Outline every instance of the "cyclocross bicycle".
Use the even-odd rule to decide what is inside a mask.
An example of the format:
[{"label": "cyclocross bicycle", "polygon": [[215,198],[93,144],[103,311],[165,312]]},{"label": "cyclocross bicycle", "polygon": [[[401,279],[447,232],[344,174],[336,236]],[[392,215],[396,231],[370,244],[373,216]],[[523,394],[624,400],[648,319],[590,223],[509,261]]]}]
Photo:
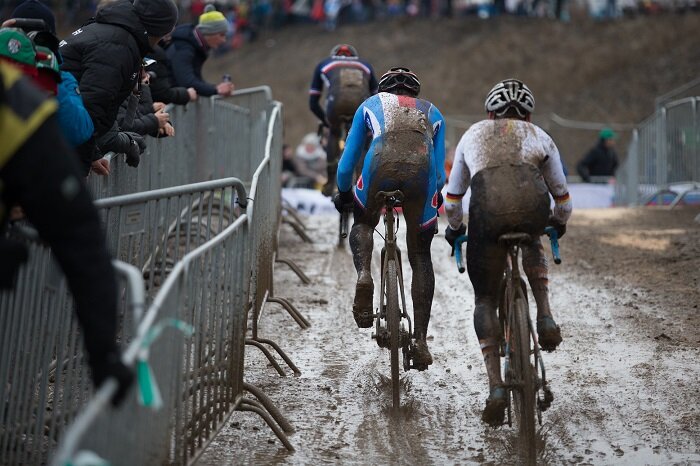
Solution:
[{"label": "cyclocross bicycle", "polygon": [[[521,245],[532,242],[532,237],[525,233],[508,233],[499,237],[499,244],[506,246],[508,253],[504,276],[500,287],[499,320],[501,327],[500,355],[503,359],[504,387],[508,390],[507,423],[512,426],[514,416],[518,427],[520,440],[526,446],[527,464],[534,464],[536,455],[535,444],[535,413],[540,426],[542,422],[542,413],[552,404],[553,396],[548,386],[545,369],[538,343],[536,330],[530,317],[525,280],[522,278],[518,261]],[[562,263],[559,253],[557,232],[553,227],[546,227],[545,232],[550,238],[554,260],[556,264]],[[463,273],[462,245],[468,238],[464,234],[455,240],[455,256],[459,272]]]},{"label": "cyclocross bicycle", "polygon": [[396,241],[396,233],[398,229],[398,213],[395,209],[402,204],[404,196],[400,190],[387,192],[381,191],[376,194],[377,201],[382,203],[384,207],[383,217],[385,229],[383,237],[385,243],[381,253],[381,271],[380,304],[378,311],[375,315],[375,331],[372,336],[376,341],[379,347],[389,349],[390,355],[392,398],[393,409],[398,409],[400,405],[400,373],[399,351],[403,358],[403,368],[405,372],[413,368],[411,361],[414,348],[413,339],[412,322],[406,310],[406,306],[401,259],[401,254]]}]

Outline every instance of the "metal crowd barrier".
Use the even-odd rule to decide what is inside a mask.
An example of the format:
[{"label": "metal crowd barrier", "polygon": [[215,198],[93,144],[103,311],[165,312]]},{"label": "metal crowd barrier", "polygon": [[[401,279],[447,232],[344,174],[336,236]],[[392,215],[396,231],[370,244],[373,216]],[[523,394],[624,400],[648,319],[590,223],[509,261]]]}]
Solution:
[{"label": "metal crowd barrier", "polygon": [[[64,276],[55,262],[49,249],[36,240],[36,234],[26,226],[18,233],[27,241],[29,248],[29,261],[20,268],[15,290],[0,293],[0,464],[7,465],[29,464],[47,464],[51,450],[56,449],[57,439],[82,409],[92,392],[91,381],[83,354],[83,342]],[[130,265],[114,261],[119,279],[119,340],[123,346],[133,339],[136,325],[143,311],[144,292],[134,280],[124,281],[126,277],[140,274]]]},{"label": "metal crowd barrier", "polygon": [[[40,249],[32,253],[32,262],[22,270],[16,292],[0,296],[0,318],[4,321],[0,370],[0,390],[3,421],[0,431],[0,464],[46,464],[61,438],[61,445],[51,464],[60,465],[99,461],[88,452],[96,452],[113,464],[191,464],[234,409],[259,413],[286,447],[293,450],[285,434],[293,429],[262,391],[243,381],[244,344],[257,346],[283,374],[266,345],[270,345],[296,374],[299,370],[275,342],[257,336],[257,323],[266,302],[280,302],[303,328],[309,324],[289,302],[273,294],[273,278],[281,208],[280,185],[282,134],[281,104],[272,101],[268,87],[241,91],[226,101],[214,99],[175,110],[176,126],[190,132],[191,138],[169,138],[152,143],[136,171],[116,155],[109,178],[91,177],[92,188],[106,228],[108,245],[114,256],[137,267],[130,273],[153,300],[142,320],[123,312],[122,327],[136,330],[121,330],[121,343],[129,343],[125,358],[139,369],[141,399],[148,405],[160,400],[162,408],[155,412],[138,406],[133,396],[118,410],[109,409],[108,401],[117,384],[109,381],[94,396],[82,359],[82,349],[62,275],[47,262],[48,251]],[[170,330],[172,326],[195,329],[191,339]],[[253,335],[246,339],[248,311],[253,309]],[[161,390],[153,390],[146,375],[153,373]],[[54,320],[70,326],[69,331],[53,325]],[[153,337],[166,324],[165,336]],[[36,338],[36,334],[48,334],[46,342]],[[240,179],[224,178],[238,173]],[[190,181],[216,179],[184,185]]]},{"label": "metal crowd barrier", "polygon": [[629,146],[626,160],[618,171],[616,187],[616,203],[627,205],[646,205],[652,203],[676,205],[683,201],[691,192],[700,193],[700,117],[698,113],[698,96],[678,100],[659,107],[655,113],[636,127]]}]

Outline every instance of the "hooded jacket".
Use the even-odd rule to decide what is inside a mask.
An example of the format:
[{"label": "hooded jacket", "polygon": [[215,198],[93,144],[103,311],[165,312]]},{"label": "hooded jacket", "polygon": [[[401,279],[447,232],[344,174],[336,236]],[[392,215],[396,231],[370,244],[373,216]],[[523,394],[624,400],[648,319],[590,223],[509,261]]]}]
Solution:
[{"label": "hooded jacket", "polygon": [[[74,75],[79,83],[79,88],[84,104],[94,123],[96,136],[101,136],[109,130],[116,119],[119,107],[133,89],[139,77],[142,57],[150,50],[147,33],[135,12],[130,0],[117,0],[98,11],[94,21],[76,30],[60,43],[60,51],[64,60],[61,69]],[[94,151],[94,138],[87,143],[93,148],[93,154],[81,150],[82,158],[89,157],[88,163],[100,157]]]},{"label": "hooded jacket", "polygon": [[158,45],[153,48],[153,52],[149,53],[148,56],[156,61],[151,66],[147,67],[147,71],[152,71],[156,74],[155,78],[151,78],[150,87],[152,98],[154,102],[162,102],[168,104],[184,105],[190,102],[190,97],[186,87],[176,87],[173,81],[168,58],[164,49]]},{"label": "hooded jacket", "polygon": [[177,27],[172,34],[172,42],[166,50],[174,80],[177,86],[195,88],[198,94],[205,97],[217,94],[216,86],[205,81],[202,77],[202,67],[208,56],[209,48],[196,31],[193,24],[184,24]]}]

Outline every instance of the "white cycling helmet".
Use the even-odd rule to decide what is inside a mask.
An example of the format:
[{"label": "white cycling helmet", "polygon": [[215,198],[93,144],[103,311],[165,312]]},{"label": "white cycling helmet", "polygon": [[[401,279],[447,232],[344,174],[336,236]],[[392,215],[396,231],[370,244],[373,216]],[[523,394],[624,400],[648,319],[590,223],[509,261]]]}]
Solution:
[{"label": "white cycling helmet", "polygon": [[510,78],[497,83],[488,94],[485,103],[485,110],[488,112],[494,112],[497,116],[501,116],[510,108],[515,108],[518,114],[523,117],[533,112],[535,107],[535,100],[533,95],[529,88],[522,82],[516,79]]}]

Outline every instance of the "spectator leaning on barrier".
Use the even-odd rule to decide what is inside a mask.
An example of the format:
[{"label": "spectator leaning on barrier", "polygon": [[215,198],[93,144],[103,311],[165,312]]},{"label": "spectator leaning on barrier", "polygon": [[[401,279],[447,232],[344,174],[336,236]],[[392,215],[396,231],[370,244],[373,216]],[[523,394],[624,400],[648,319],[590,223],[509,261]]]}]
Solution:
[{"label": "spectator leaning on barrier", "polygon": [[133,374],[121,361],[120,352],[116,342],[117,322],[117,295],[116,280],[97,211],[83,182],[77,161],[62,136],[54,115],[57,104],[53,99],[47,99],[23,77],[18,70],[0,61],[0,175],[0,288],[12,288],[17,269],[27,258],[27,248],[19,241],[8,239],[4,233],[9,207],[19,205],[44,241],[48,244],[65,275],[75,302],[75,309],[81,326],[93,382],[98,386],[111,377],[115,377],[120,385],[113,402],[117,403],[125,394],[133,379]]},{"label": "spectator leaning on barrier", "polygon": [[207,5],[205,12],[199,18],[198,25],[186,24],[178,26],[172,34],[172,40],[166,51],[176,85],[184,87],[193,87],[200,96],[211,96],[215,95],[228,96],[234,91],[234,84],[225,80],[216,85],[206,82],[202,76],[202,68],[211,50],[215,49],[225,42],[229,24],[223,14],[213,9],[213,5]]},{"label": "spectator leaning on barrier", "polygon": [[[178,17],[177,7],[172,0],[136,0],[133,4],[128,0],[116,0],[107,4],[98,10],[94,21],[78,29],[61,42],[60,50],[64,60],[62,69],[71,72],[78,80],[81,95],[95,126],[94,138],[78,148],[86,175],[91,165],[98,173],[106,174],[99,163],[100,156],[97,152],[96,139],[107,134],[116,120],[119,106],[132,92],[139,80],[142,59],[161,38],[172,31]],[[120,133],[120,139],[129,140],[131,165],[138,164],[141,145],[130,134]],[[117,150],[111,146],[100,146],[101,151]]]},{"label": "spectator leaning on barrier", "polygon": [[[60,77],[56,94],[59,106],[57,116],[63,135],[72,147],[76,147],[88,141],[94,132],[94,126],[91,118],[84,106],[83,101],[79,93],[77,80],[69,73],[65,71],[60,71]],[[18,5],[12,13],[11,19],[2,24],[13,27],[16,19],[31,19],[43,21],[45,27],[40,30],[31,32],[31,27],[24,31],[33,36],[33,40],[37,46],[48,46],[52,51],[60,66],[62,58],[58,50],[58,41],[56,37],[55,20],[53,13],[49,8],[37,0],[26,0]]]},{"label": "spectator leaning on barrier", "polygon": [[145,67],[150,76],[150,88],[152,99],[156,102],[161,102],[168,104],[184,105],[197,99],[198,95],[195,87],[179,87],[174,84],[167,54],[160,44],[169,41],[170,37],[166,36],[159,44],[153,47],[153,51],[146,56],[154,61]]},{"label": "spectator leaning on barrier", "polygon": [[617,135],[611,128],[603,128],[599,134],[599,139],[597,143],[577,164],[577,172],[584,182],[590,182],[592,177],[613,177],[618,166],[618,158],[614,146]]}]

